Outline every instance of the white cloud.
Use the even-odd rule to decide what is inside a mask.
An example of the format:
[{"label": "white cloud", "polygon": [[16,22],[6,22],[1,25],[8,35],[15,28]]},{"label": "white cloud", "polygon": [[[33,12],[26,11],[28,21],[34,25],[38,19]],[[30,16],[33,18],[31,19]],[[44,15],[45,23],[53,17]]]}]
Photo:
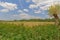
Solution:
[{"label": "white cloud", "polygon": [[29,12],[29,10],[27,9],[22,9],[24,10],[22,11]]},{"label": "white cloud", "polygon": [[33,0],[31,1],[35,3],[36,4],[32,4],[28,7],[31,8],[36,8],[41,5],[45,3],[47,3],[47,0],[46,2],[42,0],[37,0],[39,1],[35,0]]},{"label": "white cloud", "polygon": [[36,0],[32,0],[32,2],[34,2],[36,4],[42,4],[43,3],[50,2],[54,3],[60,1],[60,0],[37,0],[39,1]]},{"label": "white cloud", "polygon": [[44,1],[49,1],[47,0],[32,0],[32,2],[36,3],[40,3]]},{"label": "white cloud", "polygon": [[17,9],[17,5],[12,3],[4,2],[0,2],[0,6],[1,6],[6,9],[10,10],[14,10]]},{"label": "white cloud", "polygon": [[[30,4],[29,7],[31,9],[35,12],[33,13],[40,13],[46,10],[48,10],[49,6],[53,5],[54,4],[58,4],[58,2],[60,2],[60,0],[33,0],[31,1],[35,3],[34,4]],[[36,9],[35,10],[35,8],[36,8]],[[37,9],[39,10],[36,10]],[[59,3],[59,4],[60,4],[60,3]]]},{"label": "white cloud", "polygon": [[50,6],[52,5],[45,5],[47,6],[39,7],[43,10],[47,10],[49,7]]},{"label": "white cloud", "polygon": [[35,16],[24,13],[22,13],[18,15],[14,15],[13,17],[16,17],[22,19],[40,19],[40,17]]},{"label": "white cloud", "polygon": [[0,11],[0,12],[4,12],[5,13],[10,11],[7,9],[3,9],[1,10]]},{"label": "white cloud", "polygon": [[18,14],[22,17],[25,17],[29,15],[25,13],[20,13],[22,14]]},{"label": "white cloud", "polygon": [[35,4],[32,4],[28,7],[32,9],[34,8],[37,8],[39,6]]},{"label": "white cloud", "polygon": [[30,11],[28,9],[24,9],[22,10],[18,10],[19,13],[28,12]]},{"label": "white cloud", "polygon": [[15,15],[13,16],[16,17],[17,17],[21,19],[30,19],[32,17],[28,14],[24,12],[28,12],[28,9],[22,9],[24,10],[19,10],[17,11],[21,14]]},{"label": "white cloud", "polygon": [[39,14],[42,12],[39,10],[34,10],[34,13]]},{"label": "white cloud", "polygon": [[19,10],[20,14],[15,14],[11,17],[16,18],[20,19],[18,18],[23,19],[36,19],[41,18],[36,16],[30,15],[29,14],[24,12],[25,11],[21,12],[20,11],[22,10]]},{"label": "white cloud", "polygon": [[32,0],[26,0],[26,2],[30,2]]},{"label": "white cloud", "polygon": [[20,13],[24,12],[22,10],[18,10],[19,14]]},{"label": "white cloud", "polygon": [[37,19],[41,17],[38,17],[31,15],[25,13],[21,13],[23,14],[20,14],[20,17],[23,19]]},{"label": "white cloud", "polygon": [[[28,7],[32,9],[35,8],[41,7],[42,8],[43,7],[44,8],[45,7],[46,9],[46,6],[47,5],[52,5],[53,3],[56,4],[59,2],[60,2],[60,0],[33,0],[31,1],[35,3],[36,4],[32,4]],[[42,6],[40,5],[43,5],[46,4],[45,6],[40,7]]]},{"label": "white cloud", "polygon": [[30,17],[31,16],[25,13],[21,13],[19,16],[23,19],[29,19]]}]

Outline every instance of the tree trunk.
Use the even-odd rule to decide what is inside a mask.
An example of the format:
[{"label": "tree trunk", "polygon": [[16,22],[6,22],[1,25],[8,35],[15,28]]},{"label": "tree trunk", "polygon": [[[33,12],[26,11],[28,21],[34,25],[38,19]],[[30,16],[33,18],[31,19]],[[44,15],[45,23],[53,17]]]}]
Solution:
[{"label": "tree trunk", "polygon": [[53,14],[53,15],[55,19],[55,25],[60,25],[59,20],[59,18],[57,14]]}]

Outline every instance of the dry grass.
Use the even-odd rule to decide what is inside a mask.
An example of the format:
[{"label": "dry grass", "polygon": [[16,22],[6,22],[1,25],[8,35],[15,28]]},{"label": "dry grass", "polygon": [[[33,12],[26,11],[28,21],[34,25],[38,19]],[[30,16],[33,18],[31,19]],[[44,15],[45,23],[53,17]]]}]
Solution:
[{"label": "dry grass", "polygon": [[18,25],[30,26],[30,27],[33,26],[43,25],[47,25],[51,24],[50,25],[55,23],[53,22],[2,22],[2,24],[10,24],[20,26]]}]

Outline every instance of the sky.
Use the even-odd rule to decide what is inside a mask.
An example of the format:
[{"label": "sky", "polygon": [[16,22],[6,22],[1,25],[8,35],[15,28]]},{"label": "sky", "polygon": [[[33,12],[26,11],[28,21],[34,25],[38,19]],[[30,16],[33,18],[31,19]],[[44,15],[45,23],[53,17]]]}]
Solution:
[{"label": "sky", "polygon": [[60,2],[60,0],[0,0],[0,20],[15,20],[28,19],[42,19],[51,18],[48,14],[48,10],[49,6],[53,5],[51,4],[56,4]]}]

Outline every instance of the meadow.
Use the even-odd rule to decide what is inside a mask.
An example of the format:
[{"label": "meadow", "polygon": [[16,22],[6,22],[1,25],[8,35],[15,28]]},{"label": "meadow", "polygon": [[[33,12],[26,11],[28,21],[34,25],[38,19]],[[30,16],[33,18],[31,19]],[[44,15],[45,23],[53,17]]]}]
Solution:
[{"label": "meadow", "polygon": [[0,22],[0,40],[60,40],[60,27],[55,25],[54,26],[54,22]]}]

